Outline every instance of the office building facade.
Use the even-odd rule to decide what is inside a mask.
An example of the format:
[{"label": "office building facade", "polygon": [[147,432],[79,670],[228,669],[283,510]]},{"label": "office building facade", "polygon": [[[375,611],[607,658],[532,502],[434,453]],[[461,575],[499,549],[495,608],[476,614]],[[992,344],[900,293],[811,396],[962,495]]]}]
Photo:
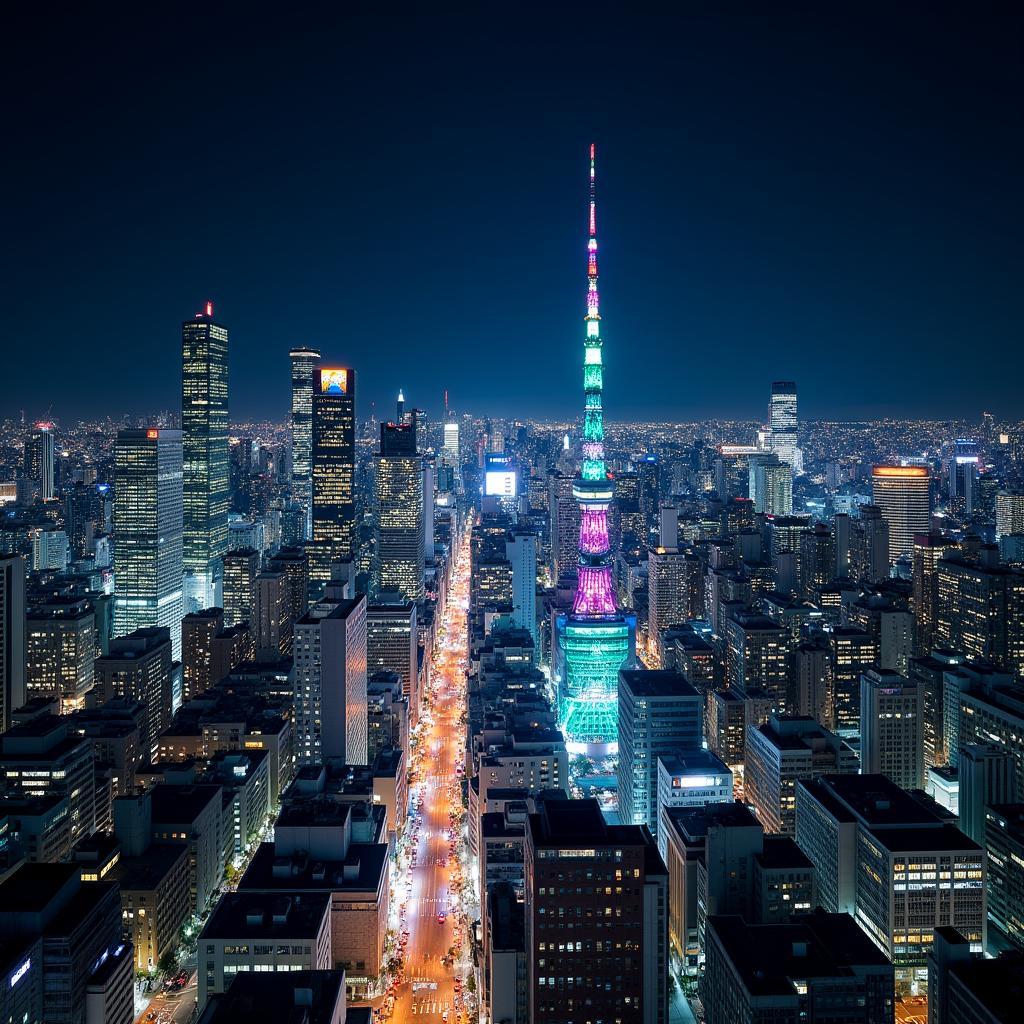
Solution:
[{"label": "office building facade", "polygon": [[228,329],[214,320],[212,303],[207,303],[204,311],[182,325],[182,446],[184,610],[190,612],[221,605],[222,560],[227,551],[230,489],[228,433]]},{"label": "office building facade", "polygon": [[114,636],[122,636],[142,627],[163,626],[169,628],[176,661],[181,658],[181,621],[183,617],[183,525],[182,431],[159,428],[121,430],[118,434],[115,453],[115,496],[114,505],[115,553]]}]

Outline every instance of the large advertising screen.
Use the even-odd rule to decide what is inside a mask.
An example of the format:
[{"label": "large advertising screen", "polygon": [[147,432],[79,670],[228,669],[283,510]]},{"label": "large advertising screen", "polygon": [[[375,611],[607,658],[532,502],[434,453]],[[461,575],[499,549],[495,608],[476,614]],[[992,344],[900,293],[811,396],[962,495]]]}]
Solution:
[{"label": "large advertising screen", "polygon": [[349,370],[338,368],[320,368],[320,389],[322,393],[339,394],[347,394],[349,383]]},{"label": "large advertising screen", "polygon": [[484,492],[487,496],[510,497],[517,497],[517,467],[513,456],[493,453],[485,455],[485,485]]},{"label": "large advertising screen", "polygon": [[485,495],[501,498],[514,498],[519,493],[516,484],[516,463],[514,458],[509,455],[490,454],[483,457],[483,491]]}]

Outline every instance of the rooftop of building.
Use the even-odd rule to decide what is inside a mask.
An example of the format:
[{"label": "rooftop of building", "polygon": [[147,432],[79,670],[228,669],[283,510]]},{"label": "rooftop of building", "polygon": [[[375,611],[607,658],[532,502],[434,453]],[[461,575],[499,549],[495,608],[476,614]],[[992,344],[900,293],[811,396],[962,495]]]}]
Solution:
[{"label": "rooftop of building", "polygon": [[672,775],[719,774],[731,776],[732,772],[719,757],[710,750],[695,749],[681,752],[677,754],[666,754],[658,755],[658,759],[663,766],[665,771]]},{"label": "rooftop of building", "polygon": [[211,607],[189,613],[183,617],[183,623],[190,620],[206,620],[204,619],[215,620],[222,619],[224,613],[222,608],[218,607]]},{"label": "rooftop of building", "polygon": [[990,1019],[1009,1024],[1020,1019],[1021,1007],[1024,1002],[1024,953],[1016,951],[991,959],[979,957],[950,965],[951,973],[991,1015]]},{"label": "rooftop of building", "polygon": [[55,893],[68,883],[69,879],[80,874],[80,865],[70,863],[50,864],[26,862],[0,884],[0,911],[8,913],[39,913],[49,904]]},{"label": "rooftop of building", "polygon": [[[352,843],[345,861],[318,861],[303,855],[284,858],[277,857],[273,843],[264,843],[259,846],[248,868],[239,883],[239,890],[324,891],[353,892],[377,892],[383,875],[387,870],[388,845]],[[352,877],[345,877],[346,867]]]},{"label": "rooftop of building", "polygon": [[276,821],[276,827],[282,828],[309,827],[342,827],[352,818],[353,804],[311,796],[307,798],[288,799],[283,805]]},{"label": "rooftop of building", "polygon": [[743,803],[737,801],[729,803],[708,804],[703,807],[689,808],[667,808],[665,814],[672,827],[684,840],[691,841],[705,837],[710,827],[752,827],[761,829],[762,826],[751,808]]},{"label": "rooftop of building", "polygon": [[814,866],[792,837],[784,835],[765,834],[763,849],[760,854],[755,855],[755,859],[762,868],[772,870],[794,869],[799,870],[812,870]]},{"label": "rooftop of building", "polygon": [[786,630],[779,623],[765,615],[753,612],[737,611],[729,616],[729,621],[735,624],[746,633],[757,632],[768,632],[774,634],[780,634]]},{"label": "rooftop of building", "polygon": [[14,739],[27,738],[43,738],[55,733],[66,732],[69,726],[69,718],[52,713],[43,713],[21,721],[2,734],[4,738]]},{"label": "rooftop of building", "polygon": [[637,670],[622,669],[619,673],[620,687],[625,687],[635,698],[689,698],[700,699],[701,694],[683,675],[671,669]]},{"label": "rooftop of building", "polygon": [[816,720],[808,716],[773,716],[769,721],[760,725],[757,730],[769,740],[779,750],[789,751],[810,749],[814,740],[833,738],[833,734],[820,725]]},{"label": "rooftop of building", "polygon": [[955,826],[945,822],[933,828],[889,828],[873,828],[871,832],[873,839],[893,854],[908,853],[928,853],[948,851],[983,854],[983,848],[968,837]]},{"label": "rooftop of building", "polygon": [[67,796],[55,793],[46,793],[34,794],[17,790],[13,790],[0,798],[0,818],[7,816],[27,817],[36,816],[44,816],[52,812],[61,805],[67,803]]},{"label": "rooftop of building", "polygon": [[830,774],[821,777],[818,782],[827,792],[840,801],[870,828],[883,828],[909,826],[933,826],[941,823],[936,814],[885,776],[877,774]]},{"label": "rooftop of building", "polygon": [[[510,821],[504,812],[500,811],[485,812],[480,817],[480,834],[483,839],[497,839],[506,838],[523,839],[525,832],[525,822]],[[522,814],[526,818],[526,803],[521,801]]]},{"label": "rooftop of building", "polygon": [[130,943],[125,942],[104,953],[101,957],[99,966],[88,976],[88,988],[101,988],[107,985],[113,976],[122,969],[126,970],[129,974],[133,973],[133,951]]},{"label": "rooftop of building", "polygon": [[[345,973],[341,970],[291,972],[285,975],[273,973],[239,972],[225,993],[211,996],[197,1024],[235,1024],[238,1020],[250,1024],[331,1024],[335,1016],[335,1006],[345,1001]],[[370,1020],[371,1008],[354,1008],[345,1009],[345,1024],[364,1024]]]},{"label": "rooftop of building", "polygon": [[252,892],[234,892],[223,895],[201,934],[200,939],[228,939],[248,937],[273,939],[282,938],[315,938],[322,928],[325,916],[329,914],[330,896],[329,892],[286,895]]},{"label": "rooftop of building", "polygon": [[191,824],[199,817],[212,801],[221,799],[222,786],[210,784],[174,785],[163,783],[152,787],[152,824],[156,826],[160,825]]},{"label": "rooftop of building", "polygon": [[184,844],[167,844],[153,843],[142,855],[135,857],[121,857],[105,876],[109,880],[118,882],[122,891],[139,891],[150,892],[159,888],[165,878],[181,865],[181,861],[188,861],[188,847]]},{"label": "rooftop of building", "polygon": [[326,619],[331,620],[345,620],[358,607],[366,601],[363,594],[355,597],[343,599],[337,602],[331,601],[322,601],[309,610],[306,614],[296,621],[295,625],[314,625]]},{"label": "rooftop of building", "polygon": [[802,915],[790,924],[749,925],[739,916],[712,916],[708,918],[708,929],[714,931],[737,971],[747,991],[754,997],[797,995],[796,982],[815,978],[852,977],[852,967],[889,967],[888,960],[860,929],[848,914]]}]

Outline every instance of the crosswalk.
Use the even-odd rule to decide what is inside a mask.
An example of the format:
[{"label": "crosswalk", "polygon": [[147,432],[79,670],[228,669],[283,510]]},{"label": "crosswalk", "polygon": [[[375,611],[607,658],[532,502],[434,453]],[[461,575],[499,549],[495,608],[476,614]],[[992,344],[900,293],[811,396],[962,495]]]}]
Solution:
[{"label": "crosswalk", "polygon": [[450,1013],[453,1008],[452,1004],[447,1001],[424,999],[414,999],[411,1008],[411,1013],[419,1015],[440,1015],[446,1012]]}]

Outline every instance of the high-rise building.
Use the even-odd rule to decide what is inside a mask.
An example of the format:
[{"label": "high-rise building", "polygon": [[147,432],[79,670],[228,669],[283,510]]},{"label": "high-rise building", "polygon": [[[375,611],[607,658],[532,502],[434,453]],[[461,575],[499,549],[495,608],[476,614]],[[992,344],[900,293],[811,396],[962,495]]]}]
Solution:
[{"label": "high-rise building", "polygon": [[959,793],[959,826],[966,836],[984,846],[987,810],[990,805],[1013,803],[1017,798],[1015,764],[1009,752],[1004,747],[994,744],[967,744],[960,747],[958,763]]},{"label": "high-rise building", "polygon": [[798,781],[827,773],[850,773],[858,771],[857,753],[837,736],[822,727],[812,719],[800,716],[773,716],[767,723],[747,730],[744,781],[744,797],[754,808],[766,831],[794,835],[796,816],[796,786]]},{"label": "high-rise building", "polygon": [[295,742],[297,763],[304,766],[333,760],[355,765],[367,763],[367,623],[365,598],[360,596],[339,601],[321,601],[295,624],[293,649],[294,661]]},{"label": "high-rise building", "polygon": [[39,496],[44,502],[52,499],[55,494],[55,440],[53,432],[53,423],[39,422],[28,436],[25,446],[24,461],[24,476],[39,485]]},{"label": "high-rise building", "polygon": [[1024,802],[994,803],[986,807],[984,843],[988,855],[989,889],[988,907],[990,918],[1018,949],[1024,949],[1024,872],[1021,867],[1024,862]]},{"label": "high-rise building", "polygon": [[785,516],[792,515],[792,470],[790,465],[781,461],[778,456],[770,453],[763,453],[749,458],[749,496],[757,513]]},{"label": "high-rise building", "polygon": [[26,685],[28,698],[43,696],[57,698],[61,713],[71,713],[84,707],[86,694],[93,686],[96,649],[96,619],[92,605],[88,599],[73,597],[53,597],[48,600],[31,606],[26,615]]},{"label": "high-rise building", "polygon": [[410,723],[415,726],[418,716],[419,699],[418,686],[418,650],[417,605],[413,602],[397,602],[390,604],[371,604],[367,611],[367,655],[368,671],[370,675],[383,671],[392,671],[399,677],[403,694],[408,698]]},{"label": "high-rise building", "polygon": [[349,368],[320,367],[315,372],[312,408],[312,544],[310,554],[310,573],[311,589],[318,598],[330,577],[330,567],[333,562],[351,558],[354,553],[355,506],[354,500],[355,448],[355,372]]},{"label": "high-rise building", "polygon": [[942,646],[962,651],[972,658],[990,661],[1000,668],[1024,677],[1024,572],[999,564],[997,548],[985,546],[977,562],[959,554],[948,554],[937,563],[938,612],[935,637]]},{"label": "high-rise building", "polygon": [[287,575],[283,570],[262,572],[255,578],[252,626],[258,658],[288,655],[292,648],[292,629],[293,621]]},{"label": "high-rise building", "polygon": [[224,626],[224,613],[222,608],[211,608],[186,615],[182,621],[182,701],[186,702],[202,694],[219,680],[212,678],[213,666],[214,639]]},{"label": "high-rise building", "polygon": [[531,530],[515,528],[506,536],[506,558],[512,568],[512,590],[513,620],[516,626],[527,629],[533,638],[536,646],[538,641],[536,615],[537,563],[537,537]]},{"label": "high-rise building", "polygon": [[225,628],[248,622],[252,627],[256,579],[260,571],[260,555],[254,548],[245,547],[231,551],[224,557],[223,603]]},{"label": "high-rise building", "polygon": [[926,959],[936,928],[951,925],[961,930],[980,953],[986,945],[985,851],[949,822],[945,815],[880,774],[825,775],[801,780],[797,786],[795,837],[799,846],[818,869],[820,903],[825,910],[852,913],[856,921],[893,962],[901,991],[926,980]]},{"label": "high-rise building", "polygon": [[923,686],[893,671],[869,669],[861,677],[861,766],[865,773],[885,775],[904,790],[922,788],[924,781],[923,736]]},{"label": "high-rise building", "polygon": [[104,704],[116,698],[142,703],[144,710],[140,730],[140,748],[148,759],[156,762],[160,734],[170,723],[173,711],[172,676],[172,653],[169,633],[166,627],[147,627],[111,641],[109,654],[95,660],[95,697],[97,703]]},{"label": "high-rise building", "polygon": [[977,453],[977,442],[969,439],[957,439],[948,466],[949,507],[955,515],[962,517],[971,515],[979,505],[979,457]]},{"label": "high-rise building", "polygon": [[302,617],[308,607],[309,575],[309,558],[302,548],[282,548],[268,559],[266,569],[271,572],[282,571],[286,578],[286,590],[289,607],[289,618],[293,622]]},{"label": "high-rise building", "polygon": [[1024,493],[1000,492],[995,497],[996,521],[996,539],[1010,535],[1024,534]]},{"label": "high-rise building", "polygon": [[11,795],[30,795],[54,794],[67,800],[71,845],[77,843],[95,830],[96,810],[95,761],[92,739],[79,735],[70,716],[43,715],[17,724],[0,737],[0,775],[4,780],[5,791]]},{"label": "high-rise building", "polygon": [[788,708],[789,655],[792,641],[789,631],[766,616],[750,612],[738,611],[726,621],[725,632],[726,643],[727,677],[729,685],[747,691],[760,690],[770,697],[775,710],[781,712]]},{"label": "high-rise building", "polygon": [[[937,927],[934,934],[934,944],[928,956],[928,1024],[1016,1024],[1020,1016],[1020,994],[1024,988],[1024,955],[1019,951],[1003,953],[995,958],[976,954],[976,945],[953,927]],[[1016,874],[1020,877],[1020,869],[1015,867]]]},{"label": "high-rise building", "polygon": [[908,675],[923,691],[923,742],[925,770],[937,769],[949,764],[950,758],[946,747],[945,702],[944,674],[947,669],[961,664],[967,659],[959,652],[935,649],[931,653],[908,659]]},{"label": "high-rise building", "polygon": [[656,837],[658,830],[658,756],[701,750],[702,741],[703,695],[680,674],[667,670],[623,670],[619,673],[617,730],[620,765],[618,774],[619,820],[624,824],[645,824]]},{"label": "high-rise building", "polygon": [[424,597],[424,556],[425,508],[423,479],[424,465],[422,457],[417,453],[415,424],[411,423],[381,423],[381,453],[374,457],[375,487],[374,499],[375,553],[374,590],[378,593],[395,591],[405,600],[418,601]]},{"label": "high-rise building", "polygon": [[848,531],[847,574],[854,582],[873,583],[889,578],[890,573],[890,527],[878,505],[863,505],[858,517],[850,522]]},{"label": "high-rise building", "polygon": [[0,559],[0,733],[11,727],[11,713],[26,702],[26,616],[25,593],[25,561],[21,555],[2,555]]},{"label": "high-rise building", "polygon": [[315,372],[320,360],[320,351],[305,347],[297,347],[290,351],[291,383],[292,497],[305,511],[307,522],[306,537],[309,532],[308,527],[312,502],[312,410]]},{"label": "high-rise building", "polygon": [[175,661],[181,657],[181,622],[183,615],[183,536],[182,431],[161,428],[126,429],[118,432],[115,453],[115,496],[114,507],[115,553],[114,636],[121,636],[148,626],[166,626],[170,631]]},{"label": "high-rise building", "polygon": [[227,550],[230,489],[228,432],[228,329],[213,320],[213,304],[207,301],[204,311],[182,324],[182,420],[184,611],[190,612],[221,605],[222,560]]},{"label": "high-rise building", "polygon": [[0,885],[0,936],[8,953],[4,969],[2,1007],[5,1021],[56,1024],[90,1024],[97,1022],[124,1024],[133,1017],[133,981],[131,943],[126,943],[118,885],[111,879],[83,882],[81,864],[24,863]]},{"label": "high-rise building", "polygon": [[[525,847],[525,922],[530,1021],[539,1024],[583,1020],[613,1020],[628,1024],[664,1024],[667,1020],[667,874],[650,834],[640,826],[607,825],[596,800],[543,800],[538,814],[530,814]],[[573,932],[572,948],[567,940],[569,921]]]},{"label": "high-rise building", "polygon": [[105,493],[108,488],[104,484],[102,492],[96,484],[86,484],[78,482],[65,494],[64,509],[64,525],[73,557],[78,558],[83,557],[91,550],[94,536],[104,529],[106,516],[106,500]]},{"label": "high-rise building", "polygon": [[921,466],[903,466],[879,465],[872,468],[873,503],[880,508],[889,530],[889,556],[891,563],[912,553],[915,533],[929,533],[931,517],[931,483],[928,469]]},{"label": "high-rise building", "polygon": [[831,679],[831,701],[836,733],[845,736],[859,735],[861,703],[860,698],[861,678],[864,671],[875,666],[879,657],[879,639],[867,631],[856,627],[835,627],[828,636],[832,654]]},{"label": "high-rise building", "polygon": [[650,548],[648,552],[648,639],[646,663],[654,667],[663,667],[662,638],[665,630],[674,625],[699,618],[703,599],[703,566],[691,551],[674,546]]},{"label": "high-rise building", "polygon": [[957,542],[940,534],[932,532],[915,534],[912,560],[913,607],[915,617],[917,650],[928,653],[936,643],[938,618],[938,566],[941,559]]},{"label": "high-rise building", "polygon": [[798,415],[797,417],[797,387],[794,381],[777,381],[772,383],[769,417],[769,445],[775,455],[793,471],[796,465]]},{"label": "high-rise building", "polygon": [[615,491],[604,460],[602,341],[600,337],[596,224],[595,146],[591,145],[587,304],[584,370],[585,397],[583,463],[572,489],[580,510],[577,587],[570,614],[558,617],[558,645],[555,674],[559,690],[559,717],[567,745],[596,753],[613,751],[617,742],[616,710],[619,669],[632,667],[635,657],[635,629],[617,607],[613,585],[607,514]]},{"label": "high-rise building", "polygon": [[580,507],[573,495],[574,479],[570,476],[557,471],[550,474],[549,513],[552,569],[555,580],[577,576],[578,550],[580,527]]},{"label": "high-rise building", "polygon": [[892,1024],[894,1017],[894,970],[888,959],[857,927],[848,915],[819,913],[795,915],[789,923],[751,925],[738,915],[708,918],[706,966],[699,988],[708,1024],[794,1024],[801,1021],[842,1021],[851,1024]]},{"label": "high-rise building", "polygon": [[453,414],[447,414],[444,424],[442,456],[443,464],[451,470],[451,489],[458,493],[462,491],[462,462],[459,423]]}]

